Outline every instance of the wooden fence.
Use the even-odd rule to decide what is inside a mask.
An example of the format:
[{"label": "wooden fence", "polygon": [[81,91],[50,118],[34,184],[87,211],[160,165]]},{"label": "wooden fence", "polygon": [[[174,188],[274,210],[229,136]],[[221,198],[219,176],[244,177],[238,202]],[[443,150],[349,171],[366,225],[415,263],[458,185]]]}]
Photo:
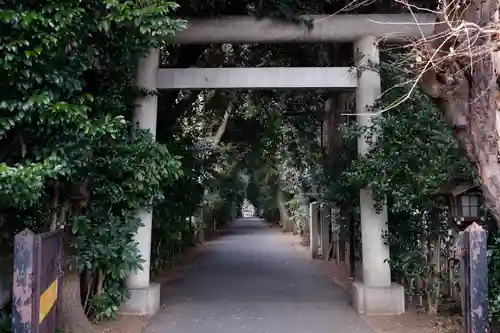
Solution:
[{"label": "wooden fence", "polygon": [[[440,282],[441,294],[446,298],[460,303],[460,262],[456,241],[457,233],[450,229],[449,236],[437,239],[429,247],[433,249],[440,249],[440,254],[439,258],[432,254],[428,255],[429,265],[436,265],[436,272],[440,277]],[[351,277],[361,278],[360,276],[356,276],[356,272],[361,264],[360,260],[354,256],[355,252],[353,248],[351,239],[343,234],[342,230],[333,228],[330,236],[329,253],[328,260],[332,260],[338,265],[344,264],[350,271]],[[422,282],[417,279],[409,281],[401,280],[397,282],[405,286],[405,290],[413,290],[420,287]],[[422,304],[421,295],[419,298]]]},{"label": "wooden fence", "polygon": [[[352,236],[353,231],[351,230],[338,220],[341,216],[334,210],[322,207],[318,204],[314,204],[314,212],[318,211],[318,216],[311,220],[310,227],[315,223],[313,231],[317,233],[317,236],[311,236],[311,240],[317,240],[317,244],[312,244],[311,247],[313,257],[320,257],[326,260],[330,260],[334,262],[338,265],[344,265],[351,278],[361,278],[361,261],[356,255],[354,240]],[[422,253],[429,265],[434,265],[435,269],[435,274],[439,276],[439,286],[441,295],[447,299],[457,303],[461,302],[460,282],[459,278],[460,274],[460,259],[458,255],[457,240],[458,233],[456,230],[449,228],[447,234],[436,239],[421,241]],[[407,291],[422,289],[422,279],[417,278],[408,280],[402,279],[397,282],[404,286]],[[416,301],[421,304],[424,302],[424,295],[417,292],[415,297],[411,296],[409,298],[410,303]]]}]

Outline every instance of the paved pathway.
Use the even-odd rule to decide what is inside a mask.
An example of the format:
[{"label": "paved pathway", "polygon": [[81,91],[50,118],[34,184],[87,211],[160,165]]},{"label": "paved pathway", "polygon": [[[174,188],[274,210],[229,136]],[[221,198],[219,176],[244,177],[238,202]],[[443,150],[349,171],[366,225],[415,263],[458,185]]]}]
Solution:
[{"label": "paved pathway", "polygon": [[293,248],[283,235],[278,230],[270,228],[259,219],[238,219],[227,234],[207,246],[192,264],[186,267],[181,277],[162,287],[163,307],[143,333],[352,333],[373,333],[349,305],[349,297],[345,292],[333,286],[326,275],[310,260]]}]

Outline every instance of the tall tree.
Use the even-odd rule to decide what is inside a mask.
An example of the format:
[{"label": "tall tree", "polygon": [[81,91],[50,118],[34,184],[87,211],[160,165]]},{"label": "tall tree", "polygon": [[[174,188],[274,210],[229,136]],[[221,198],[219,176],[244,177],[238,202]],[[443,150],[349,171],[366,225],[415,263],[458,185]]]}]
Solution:
[{"label": "tall tree", "polygon": [[475,164],[481,183],[487,206],[500,224],[500,139],[499,96],[497,84],[500,62],[498,51],[498,10],[499,2],[495,0],[476,0],[463,2],[454,0],[446,0],[440,2],[433,36],[417,41],[414,45],[420,83],[424,91],[435,99],[441,110],[447,123],[452,127],[454,135],[460,143],[470,161]]}]

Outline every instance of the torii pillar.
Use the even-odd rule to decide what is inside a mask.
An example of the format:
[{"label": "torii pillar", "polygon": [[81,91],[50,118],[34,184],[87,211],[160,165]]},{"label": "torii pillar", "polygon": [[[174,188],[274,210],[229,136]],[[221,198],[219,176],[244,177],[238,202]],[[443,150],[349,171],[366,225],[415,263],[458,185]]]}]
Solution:
[{"label": "torii pillar", "polygon": [[[121,314],[144,315],[153,315],[160,309],[160,284],[150,282],[150,262],[152,227],[152,209],[147,210],[143,207],[138,207],[137,214],[143,225],[139,227],[134,239],[138,244],[139,254],[144,261],[141,269],[127,277],[126,284],[130,294],[129,299],[125,301],[120,310]],[[150,131],[154,137],[156,136],[157,116],[158,103],[157,96],[148,96],[139,98],[133,117],[133,123],[141,129],[145,129]],[[158,48],[150,51],[146,56],[139,61],[137,72],[137,87],[155,91],[157,87],[157,74],[159,67],[160,54]]]},{"label": "torii pillar", "polygon": [[[388,219],[387,206],[383,205],[382,211],[377,212],[374,207],[375,202],[372,195],[368,189],[361,189],[360,195],[361,229],[363,273],[363,281],[353,283],[353,306],[359,313],[370,315],[398,315],[405,312],[405,300],[404,287],[391,281],[391,274],[390,267],[387,261],[390,257],[389,250],[383,239],[383,235],[388,229],[387,223]],[[371,64],[379,64],[379,51],[377,47],[377,38],[370,36],[365,36],[354,42],[354,54],[356,65],[360,70],[358,74],[358,86],[356,92],[356,110],[358,124],[365,126],[372,126],[372,116],[368,115],[372,107],[381,94],[381,81],[379,73],[370,69]],[[358,155],[365,155],[370,148],[365,137],[359,137],[358,142]]]}]

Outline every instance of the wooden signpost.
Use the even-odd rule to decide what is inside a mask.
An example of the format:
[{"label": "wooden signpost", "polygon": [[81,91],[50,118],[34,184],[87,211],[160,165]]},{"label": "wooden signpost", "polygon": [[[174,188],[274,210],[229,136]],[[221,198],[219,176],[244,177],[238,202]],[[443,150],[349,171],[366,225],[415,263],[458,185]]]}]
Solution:
[{"label": "wooden signpost", "polygon": [[488,271],[487,248],[487,233],[478,223],[473,223],[461,234],[462,240],[461,282],[462,288],[462,312],[463,318],[462,333],[488,333]]},{"label": "wooden signpost", "polygon": [[57,308],[61,278],[61,231],[39,234],[35,234],[29,230],[25,230],[15,236],[13,281],[12,326],[12,333],[55,333],[57,322]]}]

